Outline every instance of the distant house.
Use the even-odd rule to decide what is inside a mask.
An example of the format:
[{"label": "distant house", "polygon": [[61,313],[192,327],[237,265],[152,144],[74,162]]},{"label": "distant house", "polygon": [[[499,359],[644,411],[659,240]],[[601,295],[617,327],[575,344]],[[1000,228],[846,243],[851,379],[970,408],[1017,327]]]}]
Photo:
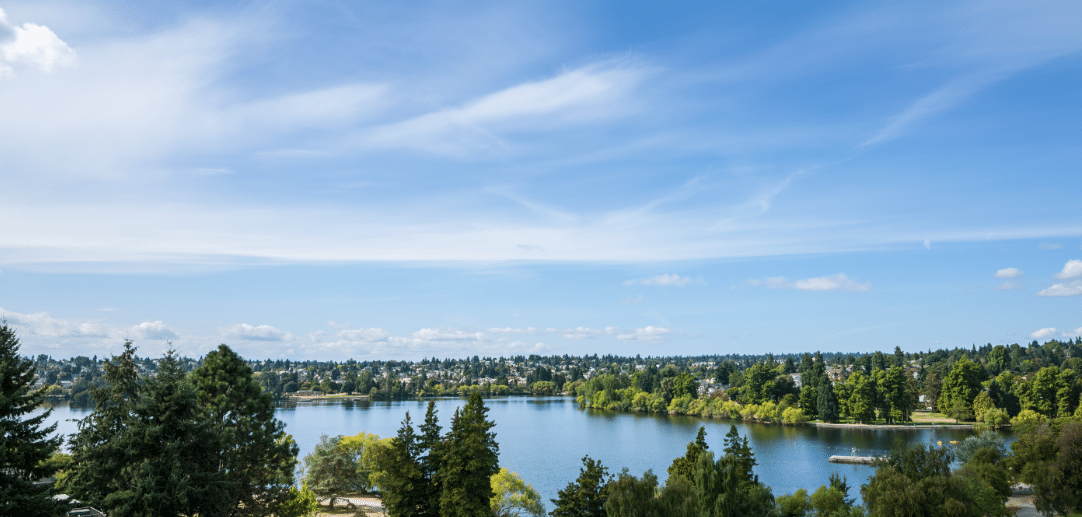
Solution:
[{"label": "distant house", "polygon": [[794,384],[796,388],[801,388],[802,384],[801,379],[801,374],[799,373],[791,373],[790,376],[793,380]]}]

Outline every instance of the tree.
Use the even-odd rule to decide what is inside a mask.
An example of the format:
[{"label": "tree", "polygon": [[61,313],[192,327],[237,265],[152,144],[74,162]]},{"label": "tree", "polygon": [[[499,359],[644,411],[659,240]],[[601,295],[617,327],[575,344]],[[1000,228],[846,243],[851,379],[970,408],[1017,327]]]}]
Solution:
[{"label": "tree", "polygon": [[495,440],[495,434],[492,430],[495,424],[486,418],[488,409],[484,404],[479,393],[473,392],[465,406],[455,414],[441,454],[441,464],[438,476],[440,487],[440,515],[446,517],[469,517],[491,515],[490,501],[492,497],[491,476],[498,472],[498,445]]},{"label": "tree", "polygon": [[837,397],[829,380],[824,379],[819,385],[817,389],[818,395],[816,406],[819,419],[824,422],[836,422],[839,418],[840,414]]},{"label": "tree", "polygon": [[426,492],[425,501],[418,511],[419,516],[435,516],[439,514],[440,494],[438,475],[440,469],[442,452],[441,445],[440,428],[434,401],[429,401],[424,421],[420,428],[421,433],[420,440],[420,446],[424,455],[420,458],[421,474]]},{"label": "tree", "polygon": [[604,505],[605,510],[608,517],[652,517],[674,513],[665,511],[663,499],[657,497],[658,485],[658,480],[651,470],[647,470],[641,478],[636,478],[625,468],[608,486],[608,496]]},{"label": "tree", "polygon": [[418,509],[425,504],[427,492],[424,482],[419,458],[420,454],[418,436],[414,433],[409,413],[407,412],[396,437],[391,442],[391,447],[382,456],[380,463],[385,475],[382,485],[383,493],[383,503],[391,517],[410,517],[417,515]]},{"label": "tree", "polygon": [[541,496],[532,486],[528,484],[516,473],[512,472],[505,468],[501,468],[499,473],[493,475],[490,480],[492,489],[494,495],[490,501],[490,505],[495,517],[542,517],[545,513],[541,501]]},{"label": "tree", "polygon": [[1074,421],[1062,422],[1033,426],[1011,445],[1014,456],[1010,461],[1020,480],[1033,485],[1037,510],[1048,513],[1054,511],[1063,515],[1082,509],[1082,423]]},{"label": "tree", "polygon": [[676,458],[668,469],[669,476],[683,476],[690,480],[692,479],[692,474],[699,455],[710,448],[705,441],[705,427],[700,427],[695,440],[687,445],[687,451],[685,456]]},{"label": "tree", "polygon": [[606,516],[604,508],[608,495],[609,485],[611,480],[607,475],[607,469],[599,462],[592,459],[588,456],[582,458],[583,466],[577,479],[562,490],[558,490],[558,497],[551,500],[555,507],[550,514],[554,517],[602,517]]},{"label": "tree", "polygon": [[379,461],[383,452],[391,447],[391,438],[381,439],[377,434],[362,432],[355,435],[341,437],[341,446],[352,456],[358,467],[357,472],[358,489],[362,492],[369,493],[377,488],[382,477],[382,472]]},{"label": "tree", "polygon": [[344,494],[360,491],[362,485],[360,479],[361,475],[360,468],[355,457],[343,444],[342,436],[330,437],[321,434],[320,441],[312,452],[304,458],[305,477],[304,482],[315,495],[329,498],[331,507],[333,509],[336,498]]},{"label": "tree", "polygon": [[56,467],[45,463],[59,448],[61,439],[47,437],[56,430],[56,424],[44,428],[40,427],[51,414],[51,409],[33,417],[25,418],[40,406],[44,399],[43,391],[32,391],[35,375],[34,362],[18,356],[19,342],[14,331],[4,321],[0,321],[0,440],[0,515],[18,515],[31,517],[61,514],[61,506],[53,500],[51,485],[35,485],[33,481],[53,475]]},{"label": "tree", "polygon": [[947,414],[959,420],[969,420],[973,419],[972,410],[972,402],[982,388],[981,384],[983,380],[980,366],[963,356],[955,362],[951,370],[943,380],[941,393],[937,404],[941,413]]},{"label": "tree", "polygon": [[112,515],[123,516],[158,515],[190,515],[198,513],[202,504],[213,497],[213,476],[200,461],[206,454],[207,444],[211,442],[210,430],[196,401],[197,397],[194,386],[188,381],[174,353],[171,349],[160,363],[156,377],[145,380],[139,399],[132,409],[132,417],[123,433],[114,438],[118,445],[128,449],[128,464],[114,481],[114,492],[107,497]]},{"label": "tree", "polygon": [[206,461],[216,474],[214,485],[215,499],[201,511],[201,515],[267,515],[286,499],[293,482],[293,471],[298,451],[295,442],[284,432],[284,424],[274,417],[274,407],[271,395],[262,391],[249,365],[225,344],[203,358],[202,365],[192,372],[191,377],[198,393],[198,399],[210,424],[213,438],[208,445]]},{"label": "tree", "polygon": [[72,467],[63,480],[61,488],[79,499],[96,507],[111,511],[121,497],[123,472],[129,465],[137,462],[137,458],[133,457],[134,450],[126,444],[128,426],[134,419],[134,408],[141,394],[134,357],[135,351],[131,341],[127,341],[121,354],[110,359],[103,365],[105,386],[92,388],[91,393],[95,403],[95,410],[78,423],[78,432],[71,437]]},{"label": "tree", "polygon": [[888,457],[877,461],[876,472],[866,485],[862,487],[861,492],[871,514],[884,517],[905,516],[982,516],[989,513],[998,514],[997,508],[982,501],[977,497],[987,487],[980,484],[980,479],[967,479],[951,475],[950,466],[953,459],[950,451],[942,448],[927,447],[922,444],[911,446],[902,445],[895,448]]}]

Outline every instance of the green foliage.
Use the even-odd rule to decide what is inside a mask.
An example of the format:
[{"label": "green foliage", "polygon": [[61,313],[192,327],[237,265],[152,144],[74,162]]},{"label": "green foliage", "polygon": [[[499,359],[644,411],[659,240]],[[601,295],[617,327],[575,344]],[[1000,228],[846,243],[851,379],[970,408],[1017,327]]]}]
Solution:
[{"label": "green foliage", "polygon": [[428,493],[420,462],[421,453],[419,439],[413,429],[408,411],[396,436],[391,442],[391,447],[385,451],[379,462],[385,477],[381,486],[384,490],[383,503],[391,517],[410,517],[417,514],[418,509],[426,505]]},{"label": "green foliage", "polygon": [[516,473],[512,472],[505,468],[501,468],[499,473],[493,475],[490,480],[493,494],[490,504],[494,517],[520,517],[524,516],[541,517],[545,514],[541,501],[541,496],[532,486],[528,484]]},{"label": "green foliage", "polygon": [[805,517],[812,506],[811,501],[806,490],[800,489],[791,494],[779,496],[775,499],[775,505],[778,517]]},{"label": "green foliage", "polygon": [[492,497],[491,476],[499,471],[498,462],[498,445],[495,440],[495,434],[492,430],[495,424],[487,419],[488,411],[478,393],[473,393],[461,412],[456,412],[449,432],[441,452],[441,464],[438,479],[440,483],[440,515],[444,517],[470,517],[487,515],[491,513],[490,502]]},{"label": "green foliage", "polygon": [[191,373],[191,379],[196,388],[199,401],[211,426],[212,439],[207,445],[209,464],[215,467],[215,502],[206,513],[241,515],[265,515],[272,512],[287,497],[289,487],[293,486],[293,475],[297,454],[297,447],[284,431],[284,424],[274,417],[274,405],[271,395],[263,392],[249,365],[225,344],[203,357],[202,365]]},{"label": "green foliage", "polygon": [[369,493],[379,488],[379,482],[384,476],[379,463],[379,459],[384,452],[391,447],[391,438],[382,439],[377,435],[371,433],[361,432],[356,435],[340,437],[340,446],[352,456],[353,460],[357,465],[357,486],[359,491]]},{"label": "green foliage", "polygon": [[1013,427],[1017,430],[1024,432],[1035,428],[1048,420],[1044,416],[1032,410],[1027,409],[1021,411],[1018,415],[1010,420]]},{"label": "green foliage", "polygon": [[1050,424],[1043,424],[1030,429],[1011,446],[1015,456],[1011,462],[1016,472],[1020,471],[1019,479],[1034,486],[1035,502],[1037,509],[1043,512],[1056,512],[1063,515],[1082,509],[1082,423],[1075,421],[1058,421]]},{"label": "green foliage", "polygon": [[284,501],[280,506],[277,513],[277,517],[308,517],[314,514],[319,508],[317,496],[313,491],[309,489],[308,485],[305,481],[300,489],[296,487],[290,487],[288,494]]},{"label": "green foliage", "polygon": [[979,450],[989,448],[996,457],[997,462],[1006,457],[1007,451],[1004,440],[999,434],[991,431],[986,431],[978,435],[968,437],[959,444],[955,449],[955,456],[958,461],[963,464],[969,463],[973,458],[975,453]]},{"label": "green foliage", "polygon": [[871,514],[884,517],[905,516],[981,516],[998,509],[974,493],[974,487],[986,488],[977,477],[969,479],[951,475],[950,465],[953,458],[949,450],[921,445],[896,447],[887,458],[878,461],[875,475],[862,487],[861,492]]},{"label": "green foliage", "polygon": [[56,430],[56,425],[41,427],[51,413],[51,409],[30,418],[25,417],[38,408],[44,398],[44,392],[31,390],[35,378],[33,362],[18,355],[19,343],[14,331],[4,321],[0,320],[0,434],[0,515],[15,515],[31,517],[57,515],[62,507],[52,499],[52,488],[48,485],[35,485],[34,481],[54,474],[59,466],[49,460],[59,450],[60,438],[48,438]]},{"label": "green foliage", "polygon": [[[640,479],[630,474],[626,468],[608,485],[608,496],[604,505],[605,510],[608,517],[653,517],[672,513],[664,510],[664,500],[658,497],[658,480],[651,470],[647,470]],[[680,477],[687,483],[687,477]]]},{"label": "green foliage", "polygon": [[818,411],[818,418],[824,422],[836,422],[840,416],[840,412],[837,397],[830,382],[825,379],[819,384],[817,391],[817,398],[816,407]]},{"label": "green foliage", "polygon": [[971,420],[975,417],[972,412],[973,401],[982,388],[981,383],[984,379],[980,366],[963,356],[955,362],[950,371],[943,381],[941,393],[937,402],[940,412],[951,416],[959,420]]},{"label": "green foliage", "polygon": [[605,505],[608,497],[610,478],[607,474],[607,467],[585,455],[582,460],[583,466],[577,479],[569,484],[563,490],[559,490],[557,498],[551,500],[555,507],[550,514],[554,517],[605,517]]},{"label": "green foliage", "polygon": [[668,473],[670,477],[677,476],[682,476],[690,480],[697,461],[700,454],[710,448],[705,441],[705,427],[700,427],[695,440],[688,444],[685,456],[676,458],[668,469]]},{"label": "green foliage", "polygon": [[343,444],[343,437],[339,436],[333,438],[323,434],[314,450],[304,458],[305,474],[304,481],[311,491],[320,496],[329,498],[331,508],[333,508],[337,497],[346,494],[360,491],[362,486],[360,467],[355,456]]},{"label": "green foliage", "polygon": [[79,432],[71,439],[72,465],[62,484],[70,494],[116,516],[177,514],[222,515],[264,515],[274,512],[289,496],[297,450],[292,438],[283,432],[283,424],[274,418],[272,399],[262,391],[249,366],[224,345],[204,358],[203,365],[190,375],[185,375],[171,351],[161,362],[157,376],[140,385],[134,360],[134,349],[128,341],[123,353],[105,364],[105,387],[93,389],[96,409],[79,424]]}]

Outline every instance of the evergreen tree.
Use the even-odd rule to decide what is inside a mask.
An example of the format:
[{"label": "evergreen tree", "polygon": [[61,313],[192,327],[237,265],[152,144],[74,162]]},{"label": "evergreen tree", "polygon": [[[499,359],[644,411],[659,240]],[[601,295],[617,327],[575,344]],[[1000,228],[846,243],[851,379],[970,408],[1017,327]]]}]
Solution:
[{"label": "evergreen tree", "polygon": [[293,470],[296,463],[297,446],[284,430],[284,424],[274,417],[274,407],[271,395],[262,391],[248,363],[224,344],[204,358],[201,366],[192,372],[191,377],[198,392],[198,400],[209,422],[213,439],[207,448],[206,465],[217,474],[213,485],[215,497],[200,513],[204,516],[265,515],[272,513],[289,495],[289,488],[294,485]]},{"label": "evergreen tree", "polygon": [[385,475],[383,485],[383,503],[390,517],[412,517],[418,515],[420,510],[426,503],[427,489],[420,461],[420,444],[412,426],[408,411],[397,434],[393,440],[391,449],[384,454],[382,464]]},{"label": "evergreen tree", "polygon": [[836,422],[840,416],[837,397],[834,391],[833,387],[829,381],[823,381],[818,388],[818,397],[816,406],[818,410],[818,416],[821,421],[826,422]]},{"label": "evergreen tree", "polygon": [[135,349],[128,340],[121,354],[113,357],[103,365],[106,386],[92,389],[92,396],[95,402],[95,410],[78,423],[79,431],[70,440],[72,464],[61,488],[79,499],[103,510],[111,511],[113,507],[123,503],[123,472],[131,464],[137,463],[134,449],[126,442],[130,437],[126,430],[134,419],[134,408],[141,394],[134,357]]},{"label": "evergreen tree", "polygon": [[122,516],[161,515],[193,515],[198,511],[199,503],[209,497],[211,478],[198,460],[205,456],[207,444],[210,440],[209,427],[203,419],[196,401],[195,389],[186,378],[173,352],[169,350],[159,367],[157,376],[147,381],[142,388],[142,395],[132,410],[132,416],[123,435],[118,436],[119,442],[129,448],[129,465],[114,482],[119,486],[109,497],[110,515]]},{"label": "evergreen tree", "polygon": [[710,448],[705,441],[705,427],[700,427],[695,440],[687,445],[687,451],[685,456],[676,458],[668,469],[669,476],[683,476],[689,480],[692,480],[692,475],[699,455]]},{"label": "evergreen tree", "polygon": [[36,410],[44,400],[44,392],[31,390],[34,380],[34,363],[18,355],[19,343],[14,330],[0,320],[0,440],[0,515],[36,517],[62,514],[62,507],[52,499],[52,489],[50,485],[35,485],[34,481],[54,474],[55,468],[42,464],[60,447],[60,438],[47,438],[56,428],[56,423],[43,429],[40,427],[51,414],[51,409],[33,417],[23,418]]},{"label": "evergreen tree", "polygon": [[554,510],[549,514],[553,517],[606,517],[605,507],[607,500],[611,481],[607,474],[607,468],[597,461],[585,456],[582,460],[583,466],[577,479],[562,490],[558,490],[558,497],[550,500],[555,504]]},{"label": "evergreen tree", "polygon": [[417,515],[427,517],[434,517],[439,515],[439,504],[440,494],[438,477],[441,461],[441,445],[440,428],[435,407],[435,402],[430,400],[426,412],[424,422],[421,426],[420,447],[423,455],[420,459],[422,482],[425,492],[424,502],[418,510]]},{"label": "evergreen tree", "polygon": [[440,515],[444,517],[470,517],[491,516],[490,500],[493,496],[490,477],[498,472],[498,445],[495,440],[494,423],[486,419],[488,409],[484,405],[479,393],[473,392],[463,409],[456,412],[442,452],[440,472],[438,476],[440,483]]},{"label": "evergreen tree", "polygon": [[732,457],[738,467],[738,472],[743,476],[743,480],[749,483],[758,483],[757,475],[753,474],[753,469],[757,462],[751,449],[748,443],[747,437],[741,437],[736,429],[735,425],[731,425],[730,431],[726,435],[724,443],[724,448],[725,456]]}]

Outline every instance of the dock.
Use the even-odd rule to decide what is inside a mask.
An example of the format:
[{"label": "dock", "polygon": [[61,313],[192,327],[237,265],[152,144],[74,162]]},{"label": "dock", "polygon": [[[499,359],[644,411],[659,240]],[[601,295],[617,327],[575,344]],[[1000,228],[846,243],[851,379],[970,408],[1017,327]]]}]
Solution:
[{"label": "dock", "polygon": [[829,457],[829,462],[832,463],[855,464],[874,465],[876,457],[862,456],[846,456],[834,455]]}]

